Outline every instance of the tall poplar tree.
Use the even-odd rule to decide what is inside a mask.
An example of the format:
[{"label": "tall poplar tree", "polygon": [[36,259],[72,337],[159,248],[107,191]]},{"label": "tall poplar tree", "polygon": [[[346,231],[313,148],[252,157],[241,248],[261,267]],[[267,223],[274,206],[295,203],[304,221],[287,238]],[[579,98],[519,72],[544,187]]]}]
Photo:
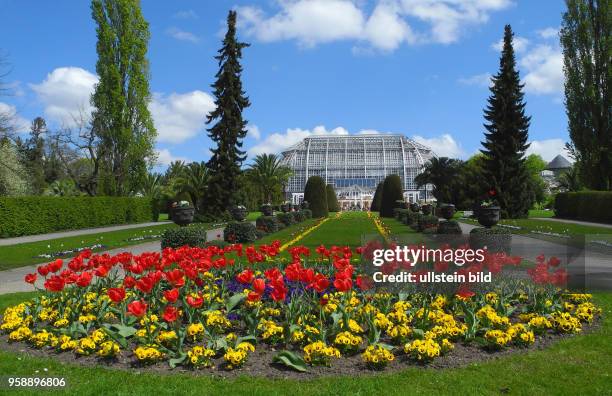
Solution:
[{"label": "tall poplar tree", "polygon": [[576,160],[580,178],[590,188],[600,190],[612,190],[612,14],[612,3],[608,0],[566,0],[567,10],[564,14],[560,35],[564,58],[566,110],[568,119],[569,134],[572,142],[569,147]]},{"label": "tall poplar tree", "polygon": [[245,152],[241,150],[243,140],[247,134],[246,127],[247,121],[242,118],[242,111],[250,105],[249,100],[242,88],[241,75],[243,69],[240,63],[242,55],[242,49],[250,44],[239,42],[236,37],[236,11],[230,11],[227,20],[228,29],[223,41],[223,45],[215,58],[220,66],[213,84],[216,108],[207,117],[207,124],[213,124],[208,130],[208,135],[217,146],[212,151],[212,156],[207,165],[210,170],[210,179],[204,208],[207,215],[218,218],[230,206],[235,204],[241,165],[246,158]]},{"label": "tall poplar tree", "polygon": [[112,195],[125,195],[136,190],[143,182],[151,165],[155,159],[154,146],[156,132],[151,115],[147,106],[151,98],[149,83],[149,65],[146,56],[149,37],[149,27],[142,14],[139,0],[93,0],[91,6],[93,18],[97,25],[97,49],[98,59],[95,70],[100,78],[91,99],[94,110],[92,116],[92,125],[94,132],[100,139],[102,174],[101,193]]},{"label": "tall poplar tree", "polygon": [[488,99],[488,105],[484,112],[486,133],[481,152],[485,155],[483,170],[485,179],[495,193],[496,198],[500,205],[502,216],[506,218],[526,217],[533,202],[533,197],[528,188],[529,182],[529,173],[525,163],[525,151],[530,146],[527,142],[530,117],[526,116],[523,89],[516,66],[515,56],[513,46],[513,33],[510,25],[506,25],[499,71],[492,79],[491,95]]}]

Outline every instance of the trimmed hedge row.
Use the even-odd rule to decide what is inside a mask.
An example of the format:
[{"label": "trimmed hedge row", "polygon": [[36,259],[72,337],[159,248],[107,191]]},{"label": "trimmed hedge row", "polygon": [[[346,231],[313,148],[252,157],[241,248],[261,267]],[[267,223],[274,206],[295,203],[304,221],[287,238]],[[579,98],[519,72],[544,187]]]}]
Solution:
[{"label": "trimmed hedge row", "polygon": [[584,191],[582,192],[572,192],[558,193],[555,198],[554,210],[557,217],[589,221],[612,223],[612,191]]},{"label": "trimmed hedge row", "polygon": [[162,235],[161,244],[161,249],[172,248],[176,249],[186,245],[193,247],[205,247],[207,238],[207,228],[197,224],[193,224],[183,227],[167,229]]},{"label": "trimmed hedge row", "polygon": [[5,238],[87,228],[135,223],[154,221],[154,207],[151,200],[147,198],[123,197],[57,197],[33,196],[31,197],[0,197],[0,237]]}]

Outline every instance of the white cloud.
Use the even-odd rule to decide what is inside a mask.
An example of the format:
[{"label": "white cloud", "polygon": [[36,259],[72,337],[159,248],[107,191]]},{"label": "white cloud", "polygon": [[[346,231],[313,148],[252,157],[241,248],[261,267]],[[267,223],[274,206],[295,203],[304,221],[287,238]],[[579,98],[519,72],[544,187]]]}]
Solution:
[{"label": "white cloud", "polygon": [[490,87],[492,84],[492,79],[491,81],[492,75],[489,73],[484,73],[458,79],[458,82],[464,85],[473,85],[483,87]]},{"label": "white cloud", "polygon": [[[510,0],[378,0],[371,14],[367,15],[364,9],[365,2],[348,0],[278,0],[280,9],[276,14],[269,16],[259,7],[252,6],[238,7],[239,25],[247,34],[263,42],[269,42],[285,40],[296,40],[301,46],[311,47],[321,43],[343,40],[353,40],[382,51],[394,51],[404,42],[411,44],[422,42],[451,43],[458,40],[466,26],[488,22],[489,13],[507,8],[512,4]],[[429,31],[421,33],[414,32],[409,23],[408,18],[429,26]],[[353,48],[354,54],[368,53],[368,49],[360,45]]]},{"label": "white cloud", "polygon": [[182,94],[174,93],[168,95],[156,94],[149,106],[149,108],[154,119],[158,134],[158,141],[163,142],[180,143],[194,136],[205,127],[206,115],[215,108],[214,101],[211,95],[201,91],[197,90]]},{"label": "white cloud", "polygon": [[412,138],[415,141],[431,148],[438,157],[463,158],[467,155],[460,144],[449,134],[444,134],[438,137],[426,138],[415,134]]},{"label": "white cloud", "polygon": [[508,8],[513,3],[509,0],[400,0],[405,13],[429,24],[430,25],[429,40],[434,42],[446,44],[456,42],[460,37],[462,32],[467,26],[486,23],[488,21],[490,13]]},{"label": "white cloud", "polygon": [[[518,36],[513,37],[513,46],[515,53],[519,54],[524,52],[528,48],[530,41],[526,38]],[[503,48],[503,39],[499,39],[501,40],[492,44],[490,47],[496,51],[501,52]]]},{"label": "white cloud", "polygon": [[0,102],[0,115],[2,115],[2,118],[8,118],[11,125],[16,132],[20,133],[29,131],[30,127],[30,122],[26,119],[20,116],[19,115],[15,106],[2,102]]},{"label": "white cloud", "polygon": [[329,134],[334,135],[348,135],[349,133],[344,127],[337,127],[331,130],[327,130],[324,126],[317,126],[311,130],[296,128],[288,128],[285,133],[274,133],[269,135],[260,143],[248,149],[249,156],[253,156],[266,153],[278,153],[287,148],[299,142],[305,138],[312,135],[325,135]]},{"label": "white cloud", "polygon": [[189,9],[190,10],[183,10],[176,12],[173,16],[174,18],[181,19],[198,19],[199,17],[197,13],[193,10]]},{"label": "white cloud", "polygon": [[184,157],[179,156],[175,156],[167,149],[158,149],[156,150],[157,154],[157,165],[160,166],[166,166],[170,165],[171,162],[176,161],[180,161],[191,162],[190,160]]},{"label": "white cloud", "polygon": [[545,44],[541,44],[533,48],[520,59],[519,63],[526,73],[524,80],[526,91],[535,94],[551,94],[560,95],[563,91],[564,84],[563,57],[561,50],[558,46],[553,46]]},{"label": "white cloud", "polygon": [[559,28],[549,27],[538,31],[537,32],[540,37],[544,39],[558,38],[559,32]]},{"label": "white cloud", "polygon": [[253,138],[255,140],[259,140],[261,137],[261,133],[257,125],[252,124],[248,124],[246,128],[247,130],[247,137]]},{"label": "white cloud", "polygon": [[98,82],[98,77],[88,71],[78,67],[62,67],[54,69],[40,84],[29,84],[37,95],[38,99],[43,103],[46,116],[52,120],[61,124],[70,125],[74,124],[74,119],[82,110],[88,116],[91,112],[90,97],[94,89],[94,85]]},{"label": "white cloud", "polygon": [[568,152],[565,148],[565,141],[561,139],[555,138],[557,139],[550,139],[537,141],[537,140],[530,142],[530,147],[526,150],[526,155],[534,154],[538,154],[546,161],[550,161],[556,156],[560,154],[564,156],[567,159],[571,161],[571,157],[570,157]]},{"label": "white cloud", "polygon": [[170,28],[165,31],[168,35],[176,39],[181,41],[185,41],[193,43],[197,43],[201,40],[197,36],[190,32],[185,31],[175,27]]}]

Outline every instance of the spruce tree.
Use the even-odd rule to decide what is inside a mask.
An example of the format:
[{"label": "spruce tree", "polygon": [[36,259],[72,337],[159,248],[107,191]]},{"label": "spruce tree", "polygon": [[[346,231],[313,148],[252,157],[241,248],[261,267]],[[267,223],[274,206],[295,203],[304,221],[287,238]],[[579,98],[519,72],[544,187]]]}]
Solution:
[{"label": "spruce tree", "polygon": [[529,182],[529,173],[525,163],[525,152],[528,147],[528,130],[530,123],[530,117],[526,116],[523,89],[516,66],[515,56],[513,46],[513,33],[510,25],[506,25],[499,72],[492,78],[491,94],[488,100],[488,105],[484,112],[486,133],[481,152],[485,155],[483,170],[484,176],[501,208],[502,217],[507,218],[526,217],[534,198],[527,187]]},{"label": "spruce tree", "polygon": [[93,18],[97,25],[97,50],[98,58],[95,69],[100,79],[90,100],[94,108],[92,116],[92,126],[95,134],[100,140],[100,163],[105,166],[101,172],[104,176],[102,193],[110,195],[126,195],[133,192],[141,186],[155,158],[154,147],[156,132],[148,107],[151,97],[149,86],[149,65],[146,57],[149,35],[148,25],[142,14],[139,0],[93,0],[91,6]]},{"label": "spruce tree", "polygon": [[242,54],[242,49],[250,45],[236,40],[236,11],[230,11],[227,20],[228,29],[223,41],[223,45],[215,58],[220,66],[213,85],[216,109],[207,116],[207,124],[214,124],[208,130],[208,136],[217,145],[212,151],[212,156],[207,164],[211,176],[207,191],[207,195],[205,211],[208,216],[219,217],[231,206],[235,204],[241,165],[246,158],[245,152],[241,150],[242,142],[246,135],[246,127],[247,121],[242,118],[242,111],[250,105],[249,100],[242,88],[241,76],[242,68],[240,61]]}]

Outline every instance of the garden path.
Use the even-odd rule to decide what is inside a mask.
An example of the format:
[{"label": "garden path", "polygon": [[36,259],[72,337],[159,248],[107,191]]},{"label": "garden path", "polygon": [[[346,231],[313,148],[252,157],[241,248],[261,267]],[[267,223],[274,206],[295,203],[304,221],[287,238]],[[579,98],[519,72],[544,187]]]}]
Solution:
[{"label": "garden path", "polygon": [[[3,271],[0,271],[0,295],[10,293],[28,291],[33,291],[33,286],[23,281],[26,274],[36,272],[36,268],[41,264],[36,265],[26,266]],[[161,251],[160,241],[154,241],[141,244],[127,246],[111,250],[96,253],[100,254],[105,253],[113,255],[123,252],[129,252],[136,255],[146,252],[157,251]],[[215,229],[207,230],[207,240],[209,241],[222,239],[223,232],[223,228],[217,228]],[[35,285],[41,289],[43,286],[39,279]]]},{"label": "garden path", "polygon": [[66,237],[85,235],[91,234],[124,230],[128,229],[161,225],[171,223],[167,221],[162,221],[158,222],[152,222],[131,224],[103,227],[91,228],[67,231],[33,235],[10,238],[0,238],[0,246],[6,246],[19,244],[23,243],[43,241]]}]

